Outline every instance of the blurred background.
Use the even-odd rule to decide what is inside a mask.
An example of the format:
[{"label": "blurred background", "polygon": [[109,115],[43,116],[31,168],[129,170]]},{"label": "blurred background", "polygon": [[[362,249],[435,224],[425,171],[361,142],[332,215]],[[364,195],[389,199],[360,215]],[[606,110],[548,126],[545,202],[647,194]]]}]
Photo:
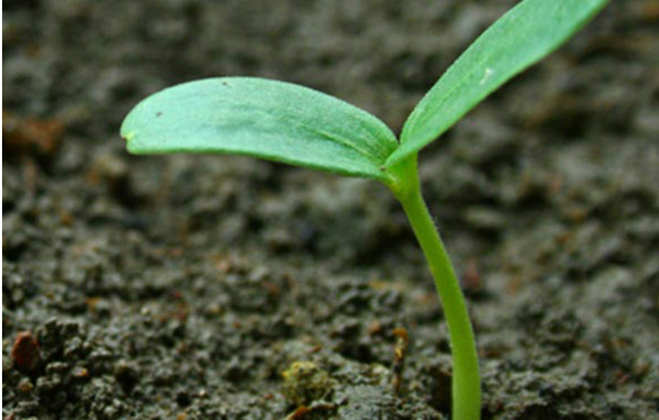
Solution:
[{"label": "blurred background", "polygon": [[[284,419],[299,406],[325,401],[301,419],[440,419],[450,412],[450,358],[445,326],[431,280],[404,216],[389,193],[379,184],[242,158],[210,156],[128,156],[118,133],[123,116],[143,97],[175,83],[207,77],[243,75],[266,77],[303,84],[344,99],[377,115],[398,134],[409,112],[455,58],[515,1],[264,0],[24,0],[3,2],[3,413],[4,419]],[[501,89],[419,157],[424,190],[463,283],[474,319],[484,378],[483,416],[487,419],[560,419],[655,418],[659,405],[659,3],[655,0],[614,1],[564,47]],[[396,327],[407,327],[411,342],[401,391],[390,387]],[[310,363],[302,373],[292,367],[299,360]]]}]

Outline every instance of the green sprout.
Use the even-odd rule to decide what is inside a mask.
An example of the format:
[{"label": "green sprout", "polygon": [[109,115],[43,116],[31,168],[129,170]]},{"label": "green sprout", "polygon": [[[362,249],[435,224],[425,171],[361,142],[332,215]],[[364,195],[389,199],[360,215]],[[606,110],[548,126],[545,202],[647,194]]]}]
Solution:
[{"label": "green sprout", "polygon": [[129,152],[137,154],[200,153],[233,154],[260,158],[350,176],[378,180],[388,187],[404,209],[432,273],[448,325],[453,359],[452,392],[452,420],[478,420],[481,413],[481,390],[477,349],[465,301],[453,267],[421,194],[416,158],[420,150],[443,134],[476,105],[508,80],[556,49],[605,6],[607,0],[524,0],[504,15],[480,36],[451,66],[418,104],[405,123],[399,140],[384,123],[372,115],[339,99],[299,85],[257,78],[227,77],[207,79],[181,84],[154,94],[137,105],[126,118],[121,128]]}]

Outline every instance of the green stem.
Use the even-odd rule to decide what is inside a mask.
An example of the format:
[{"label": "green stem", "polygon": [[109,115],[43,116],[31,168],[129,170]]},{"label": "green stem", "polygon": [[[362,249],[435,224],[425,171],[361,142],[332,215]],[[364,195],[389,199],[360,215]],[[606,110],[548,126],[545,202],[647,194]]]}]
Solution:
[{"label": "green stem", "polygon": [[410,222],[430,268],[444,311],[448,326],[452,351],[453,363],[452,388],[452,420],[480,420],[481,402],[480,377],[477,351],[472,327],[461,288],[445,248],[421,194],[416,161],[416,155],[392,170],[396,180],[390,187],[401,204]]}]

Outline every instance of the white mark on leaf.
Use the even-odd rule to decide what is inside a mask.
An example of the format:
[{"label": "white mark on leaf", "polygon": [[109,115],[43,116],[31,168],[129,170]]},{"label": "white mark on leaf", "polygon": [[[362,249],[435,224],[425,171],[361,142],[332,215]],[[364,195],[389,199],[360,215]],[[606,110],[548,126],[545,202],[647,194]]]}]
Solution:
[{"label": "white mark on leaf", "polygon": [[495,71],[490,68],[486,68],[483,76],[479,83],[481,86],[485,84],[488,80],[494,73],[494,72]]}]

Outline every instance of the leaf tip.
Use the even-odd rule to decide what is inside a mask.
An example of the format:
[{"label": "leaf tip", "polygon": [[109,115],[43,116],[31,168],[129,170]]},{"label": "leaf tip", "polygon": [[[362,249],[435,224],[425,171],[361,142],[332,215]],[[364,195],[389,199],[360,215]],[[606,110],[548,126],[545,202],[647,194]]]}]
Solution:
[{"label": "leaf tip", "polygon": [[135,136],[135,132],[131,132],[127,133],[122,133],[121,136],[127,143],[129,143],[131,139]]},{"label": "leaf tip", "polygon": [[126,149],[131,153],[135,153],[135,148],[134,141],[132,141],[135,137],[136,136],[136,132],[134,130],[130,131],[126,130],[121,130],[120,134],[126,144]]}]

